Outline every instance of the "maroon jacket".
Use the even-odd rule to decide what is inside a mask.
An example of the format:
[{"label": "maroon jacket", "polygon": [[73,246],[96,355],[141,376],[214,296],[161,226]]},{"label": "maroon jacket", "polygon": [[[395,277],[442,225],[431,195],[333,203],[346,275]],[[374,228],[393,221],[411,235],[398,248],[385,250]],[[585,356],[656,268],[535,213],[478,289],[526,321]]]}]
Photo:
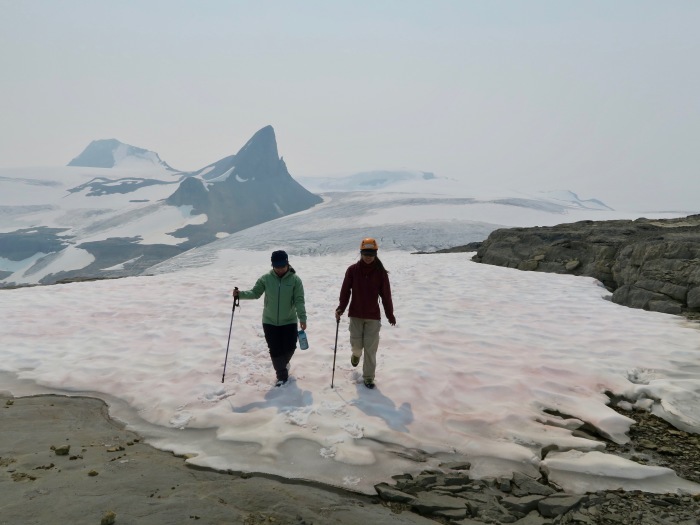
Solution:
[{"label": "maroon jacket", "polygon": [[395,323],[389,278],[387,273],[381,270],[375,262],[368,265],[361,260],[349,267],[346,271],[340,293],[338,311],[342,314],[350,301],[349,317],[381,320],[378,301],[381,296],[386,317],[390,323]]}]

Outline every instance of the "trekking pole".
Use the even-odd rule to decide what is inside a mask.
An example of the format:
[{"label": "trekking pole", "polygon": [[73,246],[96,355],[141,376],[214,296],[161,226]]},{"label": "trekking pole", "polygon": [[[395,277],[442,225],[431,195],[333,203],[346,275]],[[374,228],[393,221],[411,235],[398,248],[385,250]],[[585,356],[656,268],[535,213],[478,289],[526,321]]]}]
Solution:
[{"label": "trekking pole", "polygon": [[331,388],[333,388],[334,378],[335,365],[336,361],[337,348],[338,332],[340,319],[337,319],[337,323],[335,341],[334,353],[333,368],[332,377]]},{"label": "trekking pole", "polygon": [[[236,306],[239,306],[239,296],[234,296],[233,302],[232,313],[229,332],[228,341],[226,350],[226,354],[221,382],[224,383],[228,353],[229,349],[231,335],[233,319],[235,311]],[[238,290],[237,286],[234,290]]]}]

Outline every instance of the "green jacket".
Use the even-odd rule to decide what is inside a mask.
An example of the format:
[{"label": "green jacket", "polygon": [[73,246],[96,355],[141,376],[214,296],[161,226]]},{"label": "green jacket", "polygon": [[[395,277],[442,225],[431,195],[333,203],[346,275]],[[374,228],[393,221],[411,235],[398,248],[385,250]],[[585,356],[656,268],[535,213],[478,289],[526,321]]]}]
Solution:
[{"label": "green jacket", "polygon": [[239,291],[239,299],[258,299],[263,293],[265,294],[262,320],[263,324],[268,324],[279,326],[297,323],[297,317],[300,322],[307,322],[303,285],[301,279],[291,267],[286,274],[281,278],[272,270],[260,277],[250,291]]}]

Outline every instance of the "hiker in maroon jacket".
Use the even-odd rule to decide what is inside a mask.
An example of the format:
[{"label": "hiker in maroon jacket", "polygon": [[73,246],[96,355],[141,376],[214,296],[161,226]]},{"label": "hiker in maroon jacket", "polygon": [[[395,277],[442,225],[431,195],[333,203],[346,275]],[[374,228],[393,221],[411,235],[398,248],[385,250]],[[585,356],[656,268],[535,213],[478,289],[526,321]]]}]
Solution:
[{"label": "hiker in maroon jacket", "polygon": [[386,318],[393,327],[396,323],[393,307],[388,273],[377,256],[378,245],[374,238],[367,238],[362,240],[360,247],[361,259],[346,270],[339,298],[339,305],[335,312],[337,322],[350,302],[348,314],[349,320],[350,341],[352,349],[351,363],[354,368],[358,365],[364,349],[363,376],[365,387],[372,389],[375,385],[376,355],[379,342],[379,334],[381,326],[379,300],[381,298]]}]

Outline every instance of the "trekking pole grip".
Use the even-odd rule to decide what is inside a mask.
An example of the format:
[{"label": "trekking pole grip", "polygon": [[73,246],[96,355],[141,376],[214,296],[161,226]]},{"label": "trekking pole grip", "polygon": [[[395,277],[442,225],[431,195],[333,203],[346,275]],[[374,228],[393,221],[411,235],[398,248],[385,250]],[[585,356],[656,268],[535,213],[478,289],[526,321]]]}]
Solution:
[{"label": "trekking pole grip", "polygon": [[[233,309],[234,311],[236,307],[240,307],[240,298],[238,295],[234,295],[233,305]],[[235,291],[237,292],[238,291],[238,287],[235,287],[234,290]]]}]

